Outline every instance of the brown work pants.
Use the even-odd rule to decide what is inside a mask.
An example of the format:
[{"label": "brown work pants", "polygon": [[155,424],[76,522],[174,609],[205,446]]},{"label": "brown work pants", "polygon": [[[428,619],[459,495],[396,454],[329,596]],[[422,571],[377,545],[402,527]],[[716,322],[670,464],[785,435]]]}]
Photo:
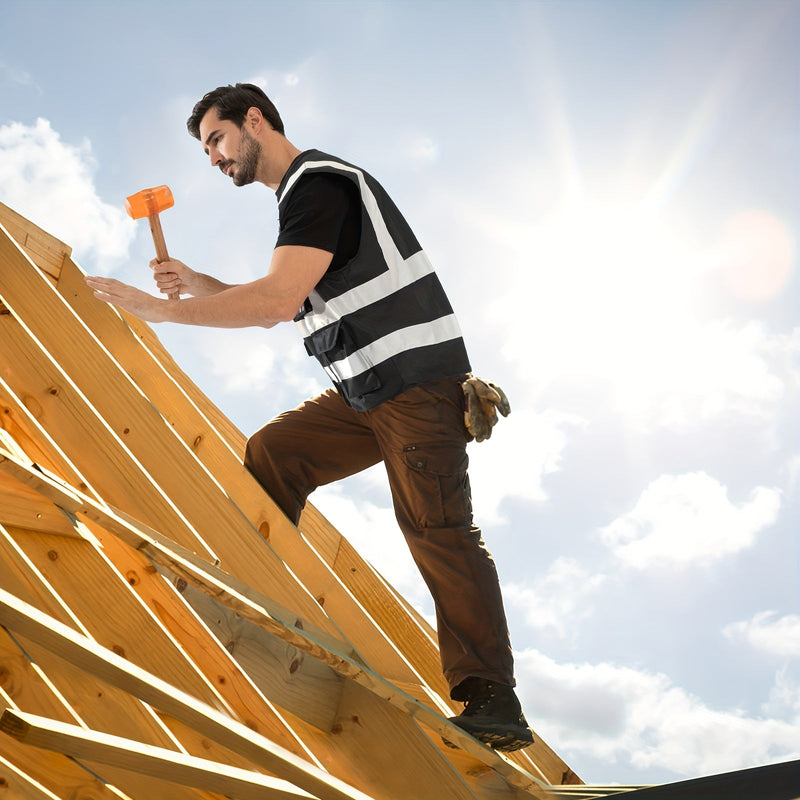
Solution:
[{"label": "brown work pants", "polygon": [[457,378],[417,386],[371,410],[359,413],[347,406],[337,392],[331,389],[276,417],[249,439],[244,463],[289,518],[297,525],[308,495],[317,487],[334,482],[383,461],[388,475],[396,517],[414,559],[432,595],[435,606],[442,667],[454,698],[462,700],[456,687],[470,675],[514,686],[513,663],[506,620],[495,564],[483,542],[480,530],[473,524],[466,447],[469,437],[464,424],[461,379]]}]

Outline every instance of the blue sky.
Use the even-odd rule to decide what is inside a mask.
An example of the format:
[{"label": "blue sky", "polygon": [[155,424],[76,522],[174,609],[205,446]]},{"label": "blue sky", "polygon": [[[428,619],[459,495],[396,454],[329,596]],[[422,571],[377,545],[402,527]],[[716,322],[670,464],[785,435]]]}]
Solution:
[{"label": "blue sky", "polygon": [[[239,282],[264,274],[276,234],[276,201],[263,186],[236,189],[209,166],[184,124],[193,104],[206,91],[226,82],[257,81],[277,102],[293,144],[333,152],[366,168],[387,187],[433,259],[462,324],[475,371],[502,384],[513,410],[488,442],[470,449],[476,515],[500,569],[518,665],[519,693],[533,725],[587,782],[662,782],[800,756],[800,627],[798,527],[800,312],[797,261],[800,164],[800,2],[618,0],[530,2],[53,2],[5,0],[0,30],[0,199],[71,244],[85,271],[108,273],[147,289],[152,245],[146,225],[127,219],[123,198],[146,186],[169,184],[177,204],[161,216],[169,251],[196,268]],[[162,325],[156,330],[186,371],[246,433],[327,384],[290,325],[265,330],[213,331]],[[318,493],[313,500],[424,614],[433,609],[395,528],[383,472],[378,468]]]}]

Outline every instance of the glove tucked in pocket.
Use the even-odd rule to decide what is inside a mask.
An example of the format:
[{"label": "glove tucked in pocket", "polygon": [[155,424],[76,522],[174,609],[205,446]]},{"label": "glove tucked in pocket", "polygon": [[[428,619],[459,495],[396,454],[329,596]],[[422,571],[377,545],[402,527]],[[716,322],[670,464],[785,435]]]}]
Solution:
[{"label": "glove tucked in pocket", "polygon": [[500,386],[471,374],[461,385],[466,399],[466,407],[464,415],[466,428],[478,443],[490,437],[494,426],[498,420],[498,412],[505,417],[510,413],[510,405],[507,397]]}]

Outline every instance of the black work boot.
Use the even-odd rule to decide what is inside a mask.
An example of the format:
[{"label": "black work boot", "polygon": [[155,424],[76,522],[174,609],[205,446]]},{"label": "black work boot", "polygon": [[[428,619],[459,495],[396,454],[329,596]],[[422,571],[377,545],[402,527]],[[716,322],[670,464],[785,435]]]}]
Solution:
[{"label": "black work boot", "polygon": [[470,677],[461,683],[454,692],[454,699],[464,700],[465,709],[459,716],[450,718],[449,721],[482,742],[498,750],[507,751],[514,751],[532,744],[534,740],[533,735],[522,713],[520,703],[512,687],[480,678]]}]

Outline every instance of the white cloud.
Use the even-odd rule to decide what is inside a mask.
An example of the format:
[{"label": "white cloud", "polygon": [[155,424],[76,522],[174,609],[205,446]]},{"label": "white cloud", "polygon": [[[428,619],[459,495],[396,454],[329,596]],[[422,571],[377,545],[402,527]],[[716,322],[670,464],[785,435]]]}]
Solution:
[{"label": "white cloud", "polygon": [[36,93],[42,95],[42,89],[35,81],[32,75],[26,71],[15,66],[0,62],[0,78],[8,81],[13,84],[35,89]]},{"label": "white cloud", "polygon": [[318,55],[310,55],[295,65],[294,69],[286,71],[267,69],[250,78],[245,80],[262,88],[276,106],[287,129],[287,135],[291,139],[305,130],[324,127],[327,118],[323,104],[328,94],[320,90],[326,79],[325,65],[321,63]]},{"label": "white cloud", "polygon": [[[787,344],[784,337],[769,334],[762,324],[752,322],[739,328],[728,322],[713,321],[705,324],[689,323],[673,332],[673,336],[662,349],[654,351],[646,374],[636,375],[638,382],[651,387],[647,390],[650,418],[661,425],[679,426],[693,420],[706,420],[729,411],[751,415],[770,417],[787,390],[779,368],[781,343]],[[638,395],[632,382],[625,387]]]},{"label": "white cloud", "polygon": [[601,530],[602,539],[622,561],[636,568],[711,563],[752,546],[757,534],[775,522],[781,505],[780,491],[774,488],[758,487],[752,491],[750,500],[737,505],[729,499],[725,487],[703,471],[680,475],[663,475],[655,480],[643,491],[634,508]]},{"label": "white cloud", "polygon": [[539,413],[523,408],[511,412],[510,416],[499,421],[489,441],[471,445],[469,450],[470,462],[469,471],[476,517],[482,526],[505,522],[499,507],[505,497],[518,497],[541,503],[547,497],[543,484],[544,477],[560,469],[562,454],[568,440],[568,429],[584,425],[581,419],[549,409]]},{"label": "white cloud", "polygon": [[276,359],[275,350],[266,331],[255,329],[238,330],[233,336],[227,332],[219,332],[200,334],[205,341],[203,355],[208,360],[212,373],[221,380],[221,388],[226,393],[234,393],[264,391],[274,377]]},{"label": "white cloud", "polygon": [[292,407],[301,400],[319,393],[324,387],[316,364],[305,352],[293,325],[284,325],[269,329],[254,327],[238,329],[223,329],[176,325],[169,328],[166,334],[174,345],[201,359],[201,363],[214,379],[215,391],[225,395],[245,395],[250,398],[268,394],[271,402],[282,398]]},{"label": "white cloud", "polygon": [[800,720],[800,682],[791,673],[785,665],[776,673],[775,680],[768,699],[762,708],[764,714],[773,717]]},{"label": "white cloud", "polygon": [[[782,708],[788,719],[751,717],[740,709],[717,710],[709,707],[700,698],[673,684],[667,676],[606,663],[594,664],[559,663],[535,650],[526,650],[516,655],[519,690],[528,721],[581,774],[580,757],[595,758],[611,764],[622,762],[641,769],[665,768],[685,776],[704,775],[798,757],[800,738],[800,719],[795,708]],[[586,780],[592,782],[592,775],[580,775]]]},{"label": "white cloud", "polygon": [[790,614],[777,618],[774,611],[757,612],[751,619],[728,624],[723,630],[723,634],[732,642],[743,643],[757,651],[784,658],[800,658],[800,615]]},{"label": "white cloud", "polygon": [[97,271],[106,272],[117,262],[127,257],[129,246],[135,234],[135,224],[122,209],[103,202],[96,193],[92,176],[95,166],[89,141],[84,141],[79,148],[63,143],[48,121],[40,118],[33,127],[15,122],[0,127],[0,200],[72,247],[77,260],[85,264],[87,260],[92,260]]},{"label": "white cloud", "polygon": [[575,623],[591,614],[592,606],[587,601],[605,582],[608,576],[602,573],[594,574],[571,558],[561,557],[552,564],[545,576],[528,584],[510,584],[502,588],[508,604],[523,609],[527,624],[534,628],[545,629],[562,638],[567,638],[576,630]]},{"label": "white cloud", "polygon": [[420,135],[412,135],[409,140],[399,145],[397,150],[405,156],[414,168],[426,167],[437,159],[439,150],[438,146],[435,141],[428,137]]}]

